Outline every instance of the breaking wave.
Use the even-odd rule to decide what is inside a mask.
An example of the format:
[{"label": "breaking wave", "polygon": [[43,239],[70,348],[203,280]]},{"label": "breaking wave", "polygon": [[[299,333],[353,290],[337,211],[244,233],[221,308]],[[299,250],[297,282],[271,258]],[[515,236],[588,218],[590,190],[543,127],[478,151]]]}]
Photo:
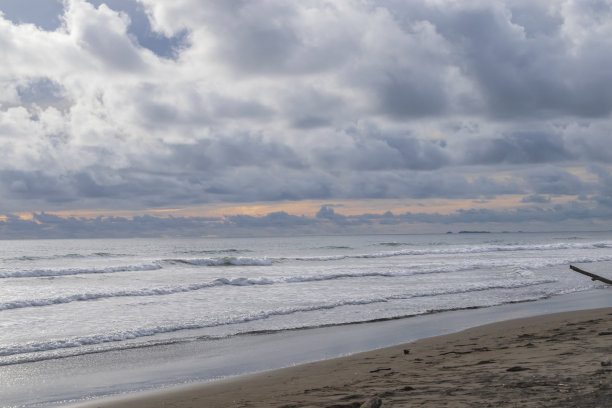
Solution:
[{"label": "breaking wave", "polygon": [[198,266],[267,266],[272,264],[272,261],[268,258],[264,257],[260,258],[244,257],[221,257],[217,258],[187,259],[167,259],[163,261],[172,264],[184,264]]},{"label": "breaking wave", "polygon": [[542,251],[552,251],[576,249],[597,249],[612,248],[612,242],[606,241],[607,242],[584,243],[568,243],[546,244],[524,245],[489,245],[441,248],[415,249],[409,249],[372,253],[349,255],[316,256],[310,257],[297,257],[292,259],[299,261],[334,261],[350,259],[385,258],[401,256],[443,255],[477,254],[482,253],[507,252]]},{"label": "breaking wave", "polygon": [[425,297],[461,294],[467,293],[501,289],[514,289],[540,285],[556,282],[552,280],[540,280],[527,283],[513,283],[493,285],[477,285],[455,290],[441,290],[383,297],[379,297],[331,302],[308,306],[296,307],[265,311],[243,316],[235,316],[222,320],[217,320],[208,322],[184,323],[173,325],[160,326],[88,336],[63,339],[45,342],[32,342],[24,344],[4,347],[0,348],[0,356],[4,357],[21,354],[47,351],[61,349],[68,349],[85,346],[119,342],[184,330],[191,330],[232,325],[267,319],[274,316],[283,316],[302,313],[334,309],[347,306],[355,306],[389,302],[395,300]]},{"label": "breaking wave", "polygon": [[[0,311],[5,310],[48,306],[118,297],[138,297],[161,296],[198,291],[221,286],[250,286],[284,284],[297,284],[311,282],[328,281],[344,279],[377,278],[375,277],[390,278],[405,277],[419,275],[440,274],[473,270],[479,267],[474,265],[435,267],[410,271],[382,272],[357,272],[339,273],[305,276],[288,276],[274,279],[263,277],[253,279],[244,277],[228,278],[218,278],[211,281],[181,286],[127,290],[103,292],[90,292],[50,298],[18,300],[0,303]],[[528,281],[525,285],[531,285]]]},{"label": "breaking wave", "polygon": [[112,266],[101,268],[76,268],[54,269],[37,269],[29,270],[7,271],[0,271],[0,278],[13,278],[36,277],[52,277],[76,275],[87,274],[99,274],[123,272],[144,271],[157,270],[162,269],[162,266],[156,263],[151,264],[134,265],[122,266]]}]

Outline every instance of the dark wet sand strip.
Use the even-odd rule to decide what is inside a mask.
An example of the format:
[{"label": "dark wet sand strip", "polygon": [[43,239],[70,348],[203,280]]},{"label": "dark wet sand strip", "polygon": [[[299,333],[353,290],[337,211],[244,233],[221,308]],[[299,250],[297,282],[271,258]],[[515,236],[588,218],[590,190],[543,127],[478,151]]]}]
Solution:
[{"label": "dark wet sand strip", "polygon": [[327,407],[342,408],[359,407],[370,398],[378,396],[385,407],[486,407],[490,406],[553,407],[608,407],[612,397],[612,308],[561,313],[491,324],[452,334],[420,340],[412,343],[339,358],[215,382],[90,403],[82,407],[280,407]]}]

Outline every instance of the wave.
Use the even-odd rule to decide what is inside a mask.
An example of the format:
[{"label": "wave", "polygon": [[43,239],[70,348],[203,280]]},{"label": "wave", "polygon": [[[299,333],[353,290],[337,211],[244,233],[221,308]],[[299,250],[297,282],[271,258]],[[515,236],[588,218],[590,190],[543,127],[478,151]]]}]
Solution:
[{"label": "wave", "polygon": [[[522,245],[518,244],[470,246],[415,249],[402,249],[395,251],[389,251],[360,254],[342,254],[287,258],[249,257],[229,257],[194,259],[166,259],[165,262],[178,264],[182,263],[199,266],[226,266],[230,265],[249,266],[268,266],[275,263],[290,261],[315,262],[338,261],[349,259],[367,259],[386,258],[404,256],[449,255],[471,254],[501,252],[549,251],[576,249],[603,249],[612,248],[612,242],[608,241],[589,243],[566,243]],[[404,246],[410,244],[391,242],[384,242],[376,245],[391,246]],[[320,249],[353,249],[348,247],[336,246],[328,246]]]},{"label": "wave", "polygon": [[119,297],[137,297],[160,296],[191,292],[222,286],[250,286],[284,284],[295,284],[346,279],[377,278],[396,278],[420,275],[440,274],[467,271],[481,268],[477,265],[463,265],[458,266],[434,267],[425,269],[397,272],[360,272],[338,273],[304,276],[292,276],[273,279],[262,277],[256,279],[243,277],[231,278],[218,278],[208,282],[194,284],[182,286],[155,288],[145,288],[133,290],[127,290],[108,292],[94,292],[39,299],[18,300],[0,303],[0,311],[14,309],[50,306],[75,302],[88,301]]},{"label": "wave", "polygon": [[[0,311],[14,309],[48,306],[118,297],[131,297],[162,296],[197,291],[225,285],[230,286],[244,286],[306,283],[311,282],[330,281],[344,279],[383,278],[398,278],[421,275],[455,273],[482,269],[512,267],[519,275],[528,277],[533,275],[524,273],[529,270],[575,263],[585,263],[607,261],[612,260],[611,256],[588,258],[583,257],[543,259],[538,261],[530,260],[528,265],[517,264],[511,258],[505,261],[491,263],[487,262],[464,263],[457,265],[425,266],[413,266],[402,270],[390,271],[343,272],[322,274],[290,276],[271,278],[264,277],[254,278],[238,277],[230,278],[222,277],[206,282],[180,286],[99,292],[78,293],[73,295],[61,296],[51,298],[23,299],[0,303]],[[0,272],[0,278],[39,277],[46,277],[85,274],[97,274],[136,271],[157,270],[163,267],[156,263],[155,264],[124,266],[93,269],[35,270],[30,271]],[[186,260],[167,260],[167,262],[187,263],[191,265],[234,265],[242,263],[249,265],[268,264],[272,261],[262,258],[245,258],[229,261],[220,259]]]},{"label": "wave", "polygon": [[273,264],[271,259],[264,257],[260,258],[244,257],[220,257],[218,258],[186,259],[166,259],[162,261],[172,264],[184,264],[198,266],[267,266]]},{"label": "wave", "polygon": [[168,295],[195,291],[208,288],[226,285],[233,286],[268,285],[275,282],[266,278],[257,279],[239,278],[230,279],[224,278],[220,278],[210,282],[177,287],[153,288],[108,292],[95,292],[41,299],[22,300],[0,303],[0,311],[13,309],[33,307],[38,307],[69,303],[81,301],[89,301],[107,298],[122,297],[133,297],[156,296]]},{"label": "wave", "polygon": [[40,269],[9,271],[0,271],[0,279],[5,278],[51,277],[75,275],[88,274],[99,274],[125,272],[146,271],[163,269],[163,263],[176,264],[183,264],[197,266],[267,266],[272,264],[272,260],[265,258],[233,257],[222,257],[218,258],[188,259],[168,259],[148,264],[120,266],[112,266],[101,268],[76,268],[54,269]]},{"label": "wave", "polygon": [[178,253],[192,255],[199,255],[206,254],[204,255],[213,254],[221,254],[248,253],[254,251],[246,249],[226,248],[228,249],[205,250],[187,250],[176,252]]},{"label": "wave", "polygon": [[330,246],[325,246],[317,248],[316,249],[336,250],[347,250],[354,249],[348,246],[344,246],[338,245],[339,246],[332,245],[328,245]]},{"label": "wave", "polygon": [[131,257],[135,255],[104,252],[94,252],[92,253],[81,254],[77,253],[72,253],[49,255],[40,256],[38,255],[25,255],[12,258],[8,258],[5,260],[12,261],[33,261],[48,260],[71,259],[103,258]]},{"label": "wave", "polygon": [[518,289],[555,283],[559,280],[548,279],[546,280],[540,280],[528,282],[505,284],[487,285],[485,284],[477,285],[467,289],[446,290],[427,292],[411,296],[411,298],[415,298],[450,295],[461,294],[491,290],[510,289]]},{"label": "wave", "polygon": [[94,292],[70,295],[51,298],[20,300],[0,303],[0,311],[5,310],[24,308],[48,306],[83,301],[90,301],[108,298],[123,297],[133,297],[160,296],[197,291],[209,288],[224,286],[245,286],[268,285],[283,283],[298,283],[331,280],[356,277],[381,276],[385,277],[394,276],[398,276],[398,274],[383,273],[364,273],[362,274],[334,274],[318,276],[305,276],[291,277],[274,280],[267,278],[251,279],[242,277],[234,278],[218,278],[212,281],[204,283],[182,286],[158,288],[148,288],[133,290],[129,290],[110,292]]},{"label": "wave", "polygon": [[162,296],[196,291],[221,286],[248,286],[303,283],[344,279],[375,277],[399,277],[426,274],[446,273],[474,269],[470,267],[458,267],[456,268],[432,268],[418,271],[402,272],[374,272],[352,273],[342,273],[306,276],[298,276],[273,279],[263,277],[256,279],[242,277],[232,278],[218,278],[209,282],[173,287],[147,288],[109,292],[94,292],[39,299],[18,300],[0,303],[0,311],[24,308],[49,306],[84,301],[92,301],[102,299],[120,297],[133,297]]},{"label": "wave", "polygon": [[[445,255],[476,254],[483,253],[506,252],[545,251],[552,251],[578,249],[607,249],[612,248],[612,242],[606,240],[605,242],[583,243],[567,243],[545,244],[521,245],[489,245],[442,248],[416,249],[406,249],[395,251],[391,251],[351,255],[342,255],[301,257],[291,258],[292,260],[301,261],[337,261],[347,259],[364,259],[385,258],[403,256]],[[283,261],[288,258],[282,258]]]},{"label": "wave", "polygon": [[148,264],[119,266],[112,266],[101,268],[76,268],[54,269],[40,269],[9,271],[0,271],[0,278],[54,277],[61,276],[88,274],[99,274],[123,272],[146,271],[163,269],[163,263],[176,264],[183,264],[197,266],[264,266],[271,265],[272,261],[267,258],[229,257],[221,257],[219,258],[187,259],[168,259]]},{"label": "wave", "polygon": [[408,245],[408,244],[397,242],[382,242],[375,245],[381,246],[396,247],[401,246]]},{"label": "wave", "polygon": [[394,295],[386,297],[380,297],[346,300],[324,303],[310,306],[294,307],[266,311],[244,316],[236,316],[223,321],[201,322],[143,328],[136,330],[119,331],[107,334],[103,334],[44,342],[32,342],[16,346],[9,346],[0,348],[0,356],[4,357],[9,356],[28,353],[42,352],[60,349],[69,349],[79,347],[118,342],[185,330],[191,330],[222,326],[234,325],[267,319],[272,317],[328,310],[349,306],[358,306],[379,303],[384,303],[395,300],[425,297],[462,294],[480,291],[504,289],[515,289],[557,282],[553,280],[541,280],[527,283],[514,283],[490,285],[480,285],[454,290],[440,290],[414,294]]},{"label": "wave", "polygon": [[55,269],[45,269],[23,270],[16,271],[0,272],[0,278],[15,278],[38,277],[50,277],[65,276],[87,274],[99,274],[123,272],[142,271],[158,270],[163,268],[162,266],[156,263],[151,264],[136,265],[120,266],[116,266],[101,268],[77,268]]},{"label": "wave", "polygon": [[[0,271],[0,278],[49,277],[88,274],[95,274],[142,271],[163,269],[164,264],[209,267],[232,266],[269,266],[276,263],[296,261],[303,262],[318,262],[339,261],[349,259],[371,259],[407,256],[452,255],[503,252],[538,251],[555,251],[577,249],[612,249],[612,242],[608,241],[601,242],[581,243],[566,243],[523,245],[516,244],[506,245],[492,245],[413,249],[402,249],[395,251],[390,251],[350,255],[346,254],[305,257],[286,258],[246,257],[229,256],[202,258],[187,258],[165,259],[148,264],[120,266],[112,266],[100,268],[34,269],[30,270]],[[106,257],[125,256],[104,252],[97,252],[85,255],[73,254],[57,255],[61,257],[89,257],[93,256]],[[589,258],[585,257],[573,262],[591,262],[597,260],[610,260],[606,258]],[[238,250],[229,248],[220,251],[231,253]]]}]

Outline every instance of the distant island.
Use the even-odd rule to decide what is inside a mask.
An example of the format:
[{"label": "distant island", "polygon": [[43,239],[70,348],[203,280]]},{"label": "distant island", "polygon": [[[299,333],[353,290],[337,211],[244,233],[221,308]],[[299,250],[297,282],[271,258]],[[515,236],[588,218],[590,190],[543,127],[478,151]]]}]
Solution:
[{"label": "distant island", "polygon": [[465,231],[460,231],[457,233],[462,234],[487,234],[491,232],[489,231],[469,231],[463,230]]}]

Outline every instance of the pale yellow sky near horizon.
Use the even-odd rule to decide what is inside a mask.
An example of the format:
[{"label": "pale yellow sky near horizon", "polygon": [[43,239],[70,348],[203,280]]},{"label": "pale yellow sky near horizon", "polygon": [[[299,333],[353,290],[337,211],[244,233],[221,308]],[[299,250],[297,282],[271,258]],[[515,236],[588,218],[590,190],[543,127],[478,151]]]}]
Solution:
[{"label": "pale yellow sky near horizon", "polygon": [[[314,200],[244,203],[224,203],[176,208],[144,209],[140,210],[82,210],[48,211],[44,212],[65,218],[72,217],[81,218],[112,217],[124,217],[129,218],[137,216],[148,215],[162,217],[172,216],[177,217],[219,217],[237,215],[247,215],[257,217],[265,216],[270,213],[282,211],[292,215],[314,217],[323,205],[331,206],[335,212],[347,216],[353,216],[365,214],[382,214],[389,211],[396,215],[408,212],[418,214],[452,214],[459,210],[488,209],[501,210],[515,208],[534,204],[521,202],[523,195],[506,195],[493,198],[470,199],[389,199],[349,200]],[[577,198],[576,196],[561,196],[559,197],[550,197],[550,201],[547,205],[561,204]],[[32,213],[14,213],[22,219],[32,219]],[[0,220],[5,220],[6,216],[0,216]]]}]

